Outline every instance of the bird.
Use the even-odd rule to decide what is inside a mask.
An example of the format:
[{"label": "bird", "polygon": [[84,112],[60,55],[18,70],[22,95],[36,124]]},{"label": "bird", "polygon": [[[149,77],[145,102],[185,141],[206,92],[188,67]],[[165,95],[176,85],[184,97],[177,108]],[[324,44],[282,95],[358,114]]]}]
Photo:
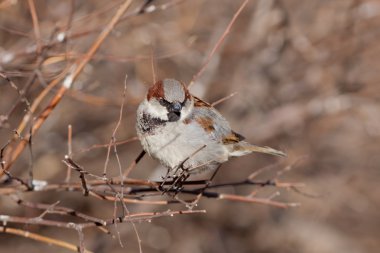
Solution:
[{"label": "bird", "polygon": [[173,79],[164,79],[154,83],[149,89],[144,99],[139,105],[137,111],[136,129],[138,137],[144,150],[152,157],[157,160],[168,169],[168,173],[173,175],[179,170],[187,172],[187,176],[183,180],[192,174],[198,174],[207,171],[214,171],[222,164],[226,162],[232,157],[244,156],[253,152],[263,153],[283,157],[287,155],[283,152],[269,147],[263,147],[251,144],[245,140],[243,136],[232,130],[229,123],[213,106],[191,94],[185,84],[180,81]]}]

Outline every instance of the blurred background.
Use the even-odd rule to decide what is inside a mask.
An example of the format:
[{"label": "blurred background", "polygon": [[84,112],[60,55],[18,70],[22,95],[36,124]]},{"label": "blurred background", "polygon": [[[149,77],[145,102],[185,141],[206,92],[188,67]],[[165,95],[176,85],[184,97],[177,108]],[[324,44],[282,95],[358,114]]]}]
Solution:
[{"label": "blurred background", "polygon": [[[258,252],[267,253],[276,252],[333,253],[380,252],[380,188],[380,71],[380,0],[251,0],[191,91],[205,101],[212,102],[236,92],[236,96],[218,105],[217,109],[229,120],[233,128],[255,144],[269,146],[285,151],[289,156],[285,160],[257,154],[231,160],[221,168],[214,182],[238,181],[263,167],[279,163],[280,168],[302,159],[293,169],[282,176],[281,181],[304,182],[308,186],[302,190],[314,196],[307,197],[291,191],[282,193],[278,200],[301,203],[300,207],[287,209],[244,203],[202,199],[197,208],[207,210],[207,214],[187,215],[162,218],[136,224],[142,242],[143,252]],[[101,175],[107,152],[104,148],[82,151],[95,144],[108,143],[118,120],[125,76],[128,75],[126,100],[122,122],[117,134],[117,141],[135,137],[135,110],[153,80],[151,61],[152,51],[156,61],[157,78],[175,78],[188,84],[198,71],[239,7],[241,1],[217,0],[149,1],[144,13],[136,12],[146,1],[135,0],[124,18],[115,28],[33,139],[33,165],[35,178],[53,183],[62,182],[66,175],[66,167],[61,161],[67,152],[67,128],[70,123],[73,129],[73,158],[90,172]],[[83,56],[123,1],[57,1],[35,0],[41,39],[37,44],[28,1],[1,0],[0,5],[0,69],[21,89],[30,82],[26,96],[30,102],[68,66]],[[84,197],[80,192],[49,192],[40,194],[24,193],[19,196],[25,199],[51,204],[59,200],[61,204],[96,217],[109,218],[113,215],[113,203]],[[25,103],[17,104],[18,94],[7,82],[0,79],[0,145],[5,146],[25,113]],[[137,240],[131,224],[118,225],[124,248],[115,239],[94,229],[85,230],[85,246],[95,252],[138,252]],[[62,249],[24,238],[0,233],[0,252],[68,252]],[[0,214],[31,217],[38,216],[41,211],[19,207],[6,196],[0,196]],[[69,230],[21,225],[21,228],[77,244],[77,234]],[[157,178],[158,163],[147,156],[129,176],[135,178]],[[142,149],[136,140],[118,147],[122,165],[126,168]],[[26,149],[10,171],[19,177],[26,178],[30,155]],[[129,211],[134,212],[184,209],[177,205],[163,207],[129,204]],[[109,163],[108,176],[118,176],[117,161],[113,158]],[[261,179],[270,179],[274,174],[263,174]],[[229,188],[223,190],[233,193],[242,190]],[[48,98],[39,109],[47,105]]]}]

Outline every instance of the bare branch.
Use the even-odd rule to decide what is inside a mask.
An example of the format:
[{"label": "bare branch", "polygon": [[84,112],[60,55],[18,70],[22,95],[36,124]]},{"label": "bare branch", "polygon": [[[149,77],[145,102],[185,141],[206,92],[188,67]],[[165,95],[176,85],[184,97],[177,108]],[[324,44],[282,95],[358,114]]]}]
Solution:
[{"label": "bare branch", "polygon": [[193,86],[195,82],[199,77],[205,70],[208,64],[211,60],[213,56],[215,53],[219,48],[230,31],[232,27],[236,20],[247,4],[248,4],[249,0],[245,0],[241,5],[234,15],[224,32],[207,57],[201,68],[198,72],[198,73],[193,76],[192,80],[189,84],[188,87],[189,89]]},{"label": "bare branch", "polygon": [[[12,228],[3,226],[0,226],[0,232],[5,233],[21,236],[27,238],[29,238],[33,240],[48,244],[49,245],[53,245],[67,249],[74,252],[78,252],[78,246],[72,244],[61,240],[50,238],[52,237],[43,236],[39,234],[19,229]],[[86,249],[85,248],[83,252],[87,253],[91,253],[93,251],[90,251]]]}]

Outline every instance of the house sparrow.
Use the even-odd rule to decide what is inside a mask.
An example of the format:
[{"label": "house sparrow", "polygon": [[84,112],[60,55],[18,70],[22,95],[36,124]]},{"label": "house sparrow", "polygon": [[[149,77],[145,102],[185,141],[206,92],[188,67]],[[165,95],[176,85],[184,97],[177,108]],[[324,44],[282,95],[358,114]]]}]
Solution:
[{"label": "house sparrow", "polygon": [[174,174],[179,169],[188,171],[191,174],[216,169],[223,163],[227,161],[230,157],[247,155],[252,152],[257,152],[280,156],[286,156],[283,152],[267,147],[261,147],[253,145],[245,141],[243,136],[233,131],[228,122],[214,107],[189,93],[189,91],[184,84],[179,81],[172,79],[165,79],[155,83],[149,90],[146,97],[139,106],[137,112],[137,133],[144,150],[151,156],[156,159],[164,166],[168,168],[168,172]]}]

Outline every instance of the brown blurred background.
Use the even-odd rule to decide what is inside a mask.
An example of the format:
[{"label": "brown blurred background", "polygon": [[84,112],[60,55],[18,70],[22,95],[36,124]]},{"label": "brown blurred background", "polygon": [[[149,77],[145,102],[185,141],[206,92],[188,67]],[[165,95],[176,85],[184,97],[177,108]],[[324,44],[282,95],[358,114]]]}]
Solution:
[{"label": "brown blurred background", "polygon": [[[230,122],[234,129],[255,144],[266,145],[286,151],[289,155],[283,166],[303,157],[303,161],[281,179],[308,184],[303,190],[317,197],[307,197],[287,191],[278,198],[283,201],[302,203],[300,207],[285,210],[267,206],[203,199],[196,208],[207,210],[207,214],[164,218],[137,224],[144,252],[264,252],[338,253],[380,252],[380,189],[380,85],[380,0],[252,0],[244,10],[203,74],[192,89],[193,94],[211,102],[238,91],[235,97],[216,106]],[[66,167],[61,161],[67,151],[67,126],[72,124],[74,159],[93,173],[102,174],[107,149],[96,149],[86,152],[78,152],[94,144],[108,143],[118,119],[125,75],[128,75],[126,106],[117,139],[122,140],[135,136],[135,110],[152,81],[151,56],[153,47],[159,78],[175,78],[188,83],[197,72],[228,24],[241,2],[228,0],[196,1],[184,0],[166,9],[133,16],[119,23],[84,70],[72,89],[49,117],[33,140],[34,173],[36,179],[60,183],[66,175]],[[114,14],[121,1],[35,1],[43,42],[58,41],[65,31],[68,39],[48,49],[42,64],[38,69],[33,27],[27,1],[4,1],[0,1],[0,69],[21,88],[37,68],[38,76],[27,95],[30,102],[67,65],[83,55],[98,35]],[[112,217],[113,204],[84,197],[79,193],[22,194],[22,198],[51,204],[60,199],[62,205],[102,218]],[[114,239],[94,229],[85,232],[85,243],[87,248],[96,252],[138,252],[136,237],[130,224],[124,224],[119,227],[124,248]],[[239,180],[260,168],[277,162],[277,158],[255,154],[230,161],[222,167],[215,182]],[[0,233],[0,252],[68,252],[61,249],[23,238]],[[25,107],[22,103],[0,130],[0,146],[5,144],[25,113]],[[0,214],[34,217],[40,211],[23,209],[2,195],[0,199]],[[19,95],[0,79],[0,115],[6,115]],[[35,226],[30,226],[31,231],[77,243],[77,235],[71,231]],[[137,178],[152,178],[159,164],[146,156],[130,176]],[[137,156],[141,148],[137,141],[118,147],[124,168]],[[26,149],[12,169],[13,174],[26,178],[29,155]],[[166,210],[155,206],[127,205],[131,212]],[[109,166],[109,176],[118,176],[117,160],[112,159]],[[135,0],[128,12],[132,14],[144,1]],[[156,1],[150,3],[156,6],[176,1]],[[71,14],[72,22],[67,26]]]}]

